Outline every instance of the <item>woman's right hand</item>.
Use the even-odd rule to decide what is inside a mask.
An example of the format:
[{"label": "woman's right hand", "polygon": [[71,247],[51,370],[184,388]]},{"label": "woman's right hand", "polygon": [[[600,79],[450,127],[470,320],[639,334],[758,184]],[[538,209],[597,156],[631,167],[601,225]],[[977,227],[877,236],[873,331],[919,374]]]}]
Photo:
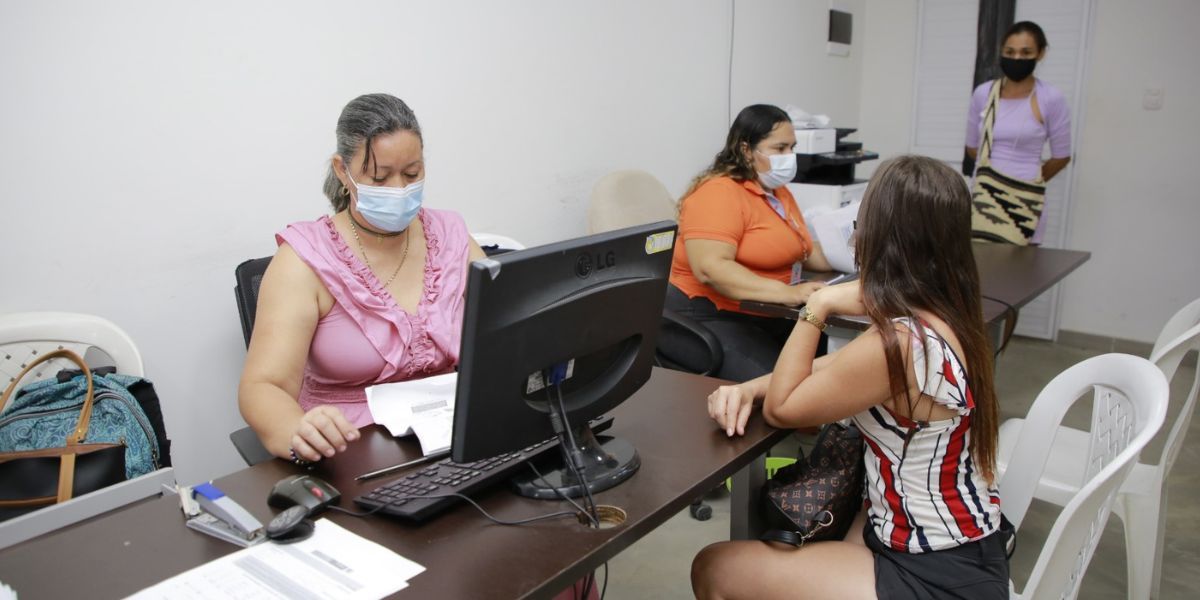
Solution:
[{"label": "woman's right hand", "polygon": [[739,435],[744,435],[746,424],[752,412],[755,399],[753,393],[743,384],[738,385],[722,386],[710,394],[707,401],[709,414],[726,433],[731,438],[735,432]]},{"label": "woman's right hand", "polygon": [[791,289],[794,295],[792,301],[788,303],[793,306],[798,306],[806,303],[811,295],[818,290],[828,287],[824,282],[812,281],[792,285]]},{"label": "woman's right hand", "polygon": [[348,443],[358,440],[360,436],[358,429],[346,419],[338,407],[330,405],[322,405],[307,411],[298,422],[291,439],[291,448],[297,457],[312,462],[319,461],[323,457],[331,457],[346,450]]}]

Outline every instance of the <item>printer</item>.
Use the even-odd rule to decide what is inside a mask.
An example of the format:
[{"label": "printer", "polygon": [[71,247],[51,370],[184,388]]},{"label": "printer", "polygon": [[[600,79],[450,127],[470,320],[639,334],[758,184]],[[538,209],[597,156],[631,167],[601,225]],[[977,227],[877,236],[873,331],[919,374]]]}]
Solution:
[{"label": "printer", "polygon": [[867,181],[855,178],[855,167],[860,162],[878,159],[878,153],[864,150],[861,142],[847,141],[843,138],[857,130],[850,128],[828,128],[824,129],[796,129],[797,176],[787,186],[792,193],[813,237],[821,243],[832,266],[839,271],[850,272],[854,270],[853,250],[849,244],[859,204],[865,192]]},{"label": "printer", "polygon": [[788,187],[808,222],[810,213],[813,209],[834,210],[862,199],[867,181],[855,178],[855,168],[858,163],[879,158],[878,153],[864,150],[862,142],[846,141],[845,137],[857,130],[853,128],[796,129],[797,174]]},{"label": "printer", "polygon": [[795,153],[809,155],[832,153],[836,151],[836,129],[830,128],[814,128],[810,129],[795,129],[796,144]]}]

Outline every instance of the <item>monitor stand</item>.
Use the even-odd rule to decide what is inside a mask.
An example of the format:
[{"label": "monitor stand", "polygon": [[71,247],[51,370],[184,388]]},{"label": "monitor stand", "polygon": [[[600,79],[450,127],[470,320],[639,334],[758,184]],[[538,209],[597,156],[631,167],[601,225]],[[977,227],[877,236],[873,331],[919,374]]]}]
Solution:
[{"label": "monitor stand", "polygon": [[[537,465],[543,476],[539,477],[532,472],[520,474],[512,480],[517,493],[523,496],[542,499],[556,499],[562,496],[577,497],[584,495],[584,489],[579,480],[568,466],[573,454],[577,465],[588,490],[595,493],[612,488],[632,476],[640,466],[640,459],[633,445],[623,439],[605,435],[596,437],[586,420],[582,425],[570,428],[575,442],[574,448],[570,443],[566,428],[559,431],[558,436],[561,459],[546,466]],[[556,403],[550,401],[551,419],[560,418],[566,423],[565,415],[561,415]]]}]

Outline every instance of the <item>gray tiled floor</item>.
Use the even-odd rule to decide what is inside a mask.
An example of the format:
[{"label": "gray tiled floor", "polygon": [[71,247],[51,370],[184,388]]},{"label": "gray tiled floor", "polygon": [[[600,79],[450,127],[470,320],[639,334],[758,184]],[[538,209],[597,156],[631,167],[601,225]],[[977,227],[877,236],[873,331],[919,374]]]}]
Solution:
[{"label": "gray tiled floor", "polygon": [[[691,598],[689,575],[691,559],[706,544],[728,538],[729,508],[728,494],[714,493],[705,501],[713,507],[714,517],[706,522],[695,521],[684,511],[610,562],[607,599]],[[1200,422],[1195,421],[1170,477],[1165,557],[1163,567],[1162,598],[1195,598],[1200,588],[1200,506],[1193,499],[1200,495]],[[997,379],[1002,418],[1023,416],[1041,388],[1063,369],[1098,353],[1046,342],[1017,338],[999,361]],[[1107,600],[1126,597],[1124,538],[1119,521],[1114,517],[1109,523],[1088,570],[1079,598]],[[1018,551],[1012,562],[1013,578],[1019,590],[1033,568],[1040,547],[1059,512],[1055,506],[1035,501],[1020,531]],[[1172,399],[1181,398],[1190,385],[1195,370],[1182,366],[1172,385]],[[1086,429],[1090,423],[1087,410],[1075,410],[1068,414],[1067,424]],[[1163,435],[1142,455],[1158,460]],[[1167,429],[1181,408],[1173,402],[1167,414]]]}]

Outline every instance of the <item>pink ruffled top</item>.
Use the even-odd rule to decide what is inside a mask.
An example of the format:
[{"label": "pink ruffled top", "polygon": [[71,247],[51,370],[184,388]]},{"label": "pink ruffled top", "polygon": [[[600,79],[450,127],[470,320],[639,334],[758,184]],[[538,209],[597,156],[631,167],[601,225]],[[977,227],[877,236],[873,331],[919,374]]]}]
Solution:
[{"label": "pink ruffled top", "polygon": [[462,217],[453,212],[424,208],[418,213],[427,239],[422,294],[414,315],[401,308],[372,271],[353,252],[327,215],[313,221],[294,223],[275,236],[278,244],[287,243],[318,277],[336,301],[328,313],[319,320],[310,347],[298,404],[306,411],[322,404],[337,404],[349,421],[359,427],[374,422],[366,404],[365,387],[376,384],[422,378],[451,371],[458,362],[470,237]]}]

